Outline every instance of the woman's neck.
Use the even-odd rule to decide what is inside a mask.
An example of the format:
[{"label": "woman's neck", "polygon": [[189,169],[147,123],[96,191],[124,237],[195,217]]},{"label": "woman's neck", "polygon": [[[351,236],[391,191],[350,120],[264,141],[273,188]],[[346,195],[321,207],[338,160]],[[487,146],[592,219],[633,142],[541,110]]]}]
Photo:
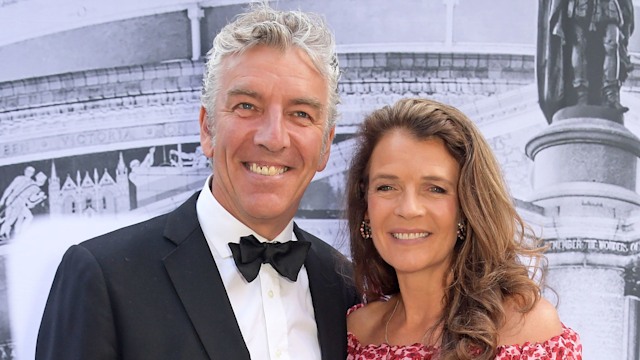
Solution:
[{"label": "woman's neck", "polygon": [[[388,322],[388,333],[396,335],[388,337],[396,339],[397,343],[403,343],[407,344],[417,342],[426,343],[430,345],[438,345],[432,343],[439,337],[441,326],[440,322],[444,309],[445,285],[451,281],[450,277],[445,280],[443,274],[423,274],[414,273],[412,274],[398,274],[400,293],[397,297],[398,305],[395,312]],[[403,337],[409,341],[402,341]]]},{"label": "woman's neck", "polygon": [[418,322],[425,318],[429,318],[440,317],[444,308],[444,285],[442,279],[431,281],[419,278],[404,278],[399,277],[400,300],[404,309],[406,320],[409,322]]}]

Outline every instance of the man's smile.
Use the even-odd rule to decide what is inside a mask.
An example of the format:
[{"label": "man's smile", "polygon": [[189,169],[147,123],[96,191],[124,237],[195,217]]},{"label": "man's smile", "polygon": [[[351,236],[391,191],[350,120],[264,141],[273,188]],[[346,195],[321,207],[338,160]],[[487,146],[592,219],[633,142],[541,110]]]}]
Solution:
[{"label": "man's smile", "polygon": [[250,171],[257,174],[267,176],[271,176],[280,175],[289,170],[289,167],[283,166],[277,166],[261,165],[254,163],[244,163],[245,167]]}]

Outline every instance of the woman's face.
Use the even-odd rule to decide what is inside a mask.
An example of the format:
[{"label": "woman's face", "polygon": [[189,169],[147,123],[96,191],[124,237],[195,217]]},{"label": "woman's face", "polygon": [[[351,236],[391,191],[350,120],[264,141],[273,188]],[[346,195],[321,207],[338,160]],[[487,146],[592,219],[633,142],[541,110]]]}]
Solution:
[{"label": "woman's face", "polygon": [[460,170],[458,163],[448,152],[442,140],[438,138],[419,140],[405,130],[399,128],[384,135],[372,153],[369,170],[369,187],[367,191],[368,207],[365,217],[369,219],[372,230],[372,240],[381,257],[396,270],[397,274],[427,271],[439,271],[443,273],[449,269],[456,239],[457,224],[460,219],[457,187]]}]

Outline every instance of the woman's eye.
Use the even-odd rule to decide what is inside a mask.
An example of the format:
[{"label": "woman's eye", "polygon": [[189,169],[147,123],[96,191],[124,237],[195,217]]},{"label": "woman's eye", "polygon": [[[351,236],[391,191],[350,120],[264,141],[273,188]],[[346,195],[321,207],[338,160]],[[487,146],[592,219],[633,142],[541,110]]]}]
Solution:
[{"label": "woman's eye", "polygon": [[381,185],[376,188],[377,191],[383,191],[381,192],[388,191],[389,191],[393,189],[391,186],[387,185]]},{"label": "woman's eye", "polygon": [[446,190],[438,186],[433,186],[428,189],[432,192],[437,193],[446,193]]}]

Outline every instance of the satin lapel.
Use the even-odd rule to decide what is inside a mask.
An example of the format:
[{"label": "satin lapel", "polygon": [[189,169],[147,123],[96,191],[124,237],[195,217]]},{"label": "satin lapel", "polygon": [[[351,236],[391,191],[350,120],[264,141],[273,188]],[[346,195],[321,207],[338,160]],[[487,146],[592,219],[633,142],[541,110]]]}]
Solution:
[{"label": "satin lapel", "polygon": [[[316,247],[312,246],[305,262],[305,265],[309,279],[310,289],[316,322],[318,329],[318,336],[323,360],[332,360],[344,358],[346,351],[346,320],[345,305],[341,293],[340,283],[337,279],[337,274],[331,267],[324,263],[318,253]],[[297,231],[296,235],[298,239],[308,240],[305,236],[303,232]]]},{"label": "satin lapel", "polygon": [[230,359],[249,360],[250,356],[237,323],[235,316],[216,266],[198,222],[195,207],[195,198],[197,194],[170,215],[165,231],[165,235],[177,244],[176,249],[163,260],[172,282],[208,354],[211,359]]}]

